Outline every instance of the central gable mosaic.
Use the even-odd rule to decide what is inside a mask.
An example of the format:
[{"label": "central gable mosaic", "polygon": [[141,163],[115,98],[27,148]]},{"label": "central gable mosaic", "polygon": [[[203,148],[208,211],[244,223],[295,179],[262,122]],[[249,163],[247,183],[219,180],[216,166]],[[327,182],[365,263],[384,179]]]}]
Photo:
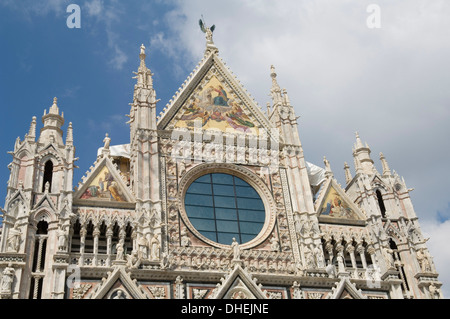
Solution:
[{"label": "central gable mosaic", "polygon": [[193,128],[196,120],[201,121],[201,129],[218,129],[224,131],[234,131],[248,133],[258,135],[258,128],[254,121],[244,112],[242,105],[235,97],[232,91],[226,89],[224,84],[218,80],[216,76],[212,76],[207,83],[193,94],[192,98],[188,99],[183,108],[184,112],[174,127],[181,128]]}]

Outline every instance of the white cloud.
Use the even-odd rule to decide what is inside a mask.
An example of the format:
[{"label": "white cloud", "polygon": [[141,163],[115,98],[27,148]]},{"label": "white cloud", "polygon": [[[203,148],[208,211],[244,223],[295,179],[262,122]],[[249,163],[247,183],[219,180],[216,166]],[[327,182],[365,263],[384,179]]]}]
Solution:
[{"label": "white cloud", "polygon": [[[122,48],[123,42],[120,32],[116,27],[120,25],[121,17],[124,11],[121,3],[115,0],[104,3],[102,0],[93,0],[84,2],[83,9],[87,9],[87,13],[90,19],[87,23],[92,25],[96,23],[102,26],[106,35],[107,44],[110,57],[108,62],[114,69],[121,70],[124,64],[128,61],[128,57]],[[98,33],[98,28],[91,28],[93,30]]]},{"label": "white cloud", "polygon": [[102,14],[103,4],[101,0],[94,0],[90,2],[89,1],[85,2],[85,5],[84,5],[87,10],[88,15],[93,16],[100,16],[98,15]]},{"label": "white cloud", "polygon": [[177,8],[164,17],[170,23],[164,39],[186,58],[174,61],[188,74],[187,64],[193,68],[203,55],[205,44],[204,35],[197,24],[202,14],[209,26],[215,23],[214,40],[222,58],[263,108],[270,98],[270,64],[275,65],[280,86],[286,88],[299,119],[299,130],[306,160],[322,166],[322,159],[325,154],[337,178],[344,186],[343,161],[353,164],[352,149],[355,138],[354,132],[358,131],[363,141],[369,144],[375,164],[380,171],[379,153],[383,151],[391,169],[404,177],[408,187],[416,189],[410,195],[421,224],[434,225],[430,242],[442,280],[450,286],[450,279],[445,274],[448,263],[448,255],[437,248],[439,237],[447,234],[448,222],[441,225],[434,220],[438,212],[448,207],[448,190],[450,186],[450,171],[448,167],[450,148],[446,137],[450,136],[450,64],[448,60],[450,53],[450,2],[444,0],[376,1],[381,10],[381,29],[369,29],[365,23],[369,14],[365,8],[374,1],[239,1],[235,0],[225,1],[178,0]]},{"label": "white cloud", "polygon": [[432,256],[440,277],[437,279],[444,283],[441,289],[445,299],[450,298],[450,273],[446,270],[450,269],[450,251],[447,246],[450,241],[450,219],[442,223],[426,221],[421,224],[421,227],[425,237],[430,238],[427,244],[427,246]]},{"label": "white cloud", "polygon": [[[366,23],[368,1],[325,1],[315,2],[283,1],[210,1],[177,1],[178,7],[166,16],[170,29],[165,35],[165,41],[183,48],[178,50],[188,57],[192,67],[202,58],[205,44],[204,36],[197,23],[202,13],[208,25],[215,24],[214,39],[222,57],[262,107],[266,104],[271,83],[269,73],[271,63],[275,65],[280,86],[286,88],[300,118],[299,122],[300,134],[307,159],[321,166],[323,155],[327,155],[336,176],[343,182],[343,161],[352,162],[351,149],[355,140],[354,132],[359,131],[361,138],[371,146],[373,159],[379,167],[378,153],[383,152],[393,170],[404,176],[408,185],[414,188],[413,201],[420,217],[427,218],[426,212],[434,212],[448,203],[446,194],[450,181],[450,173],[444,159],[449,157],[450,148],[444,146],[442,136],[450,136],[450,107],[450,92],[446,89],[450,83],[450,63],[449,19],[450,5],[447,1],[429,1],[417,0],[405,2],[377,1],[381,9],[382,29],[368,29]],[[186,70],[186,61],[178,61],[182,65]]]}]

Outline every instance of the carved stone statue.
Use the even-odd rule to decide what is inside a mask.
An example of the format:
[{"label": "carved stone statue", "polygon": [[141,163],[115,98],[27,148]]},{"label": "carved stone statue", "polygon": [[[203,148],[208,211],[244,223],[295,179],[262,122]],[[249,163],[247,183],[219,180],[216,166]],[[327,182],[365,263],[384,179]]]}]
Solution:
[{"label": "carved stone statue", "polygon": [[341,251],[340,250],[337,254],[338,270],[340,272],[345,272],[345,268],[343,252]]},{"label": "carved stone statue", "polygon": [[274,251],[279,251],[280,249],[280,245],[278,239],[277,240],[276,236],[273,236],[270,241],[271,243],[271,250]]},{"label": "carved stone statue", "polygon": [[160,258],[160,243],[158,239],[158,235],[156,233],[151,240],[150,244],[151,254],[151,260],[156,260]]},{"label": "carved stone statue", "polygon": [[120,260],[120,261],[124,260],[124,240],[121,238],[117,244],[116,247],[116,260]]},{"label": "carved stone statue", "polygon": [[213,44],[213,40],[212,39],[213,33],[215,29],[215,25],[213,25],[210,27],[206,27],[206,26],[201,18],[199,21],[199,24],[202,31],[203,32],[204,32],[206,36],[207,44]]},{"label": "carved stone statue", "polygon": [[107,132],[105,135],[104,141],[103,139],[104,145],[104,150],[109,150],[109,149],[111,138],[109,138],[109,134]]},{"label": "carved stone statue", "polygon": [[190,238],[189,238],[185,229],[184,228],[181,232],[181,245],[182,247],[186,247],[190,246],[191,243]]},{"label": "carved stone statue", "polygon": [[233,254],[233,259],[236,260],[240,260],[240,256],[241,252],[239,244],[236,240],[237,239],[233,238],[233,243],[232,241],[231,247]]},{"label": "carved stone statue", "polygon": [[5,267],[4,271],[3,271],[0,283],[0,294],[3,296],[12,294],[12,284],[14,279],[15,271],[10,262],[7,267]]},{"label": "carved stone statue", "polygon": [[383,251],[383,253],[387,263],[387,266],[390,268],[395,268],[395,261],[393,255],[393,250],[389,248],[384,248]]},{"label": "carved stone statue", "polygon": [[62,226],[58,229],[57,233],[58,237],[58,250],[61,251],[66,251],[67,245],[67,235],[64,229],[64,226]]},{"label": "carved stone statue", "polygon": [[127,299],[126,295],[125,294],[122,290],[119,289],[112,297],[112,299]]},{"label": "carved stone statue", "polygon": [[322,249],[318,246],[316,246],[313,251],[315,256],[316,260],[317,267],[321,268],[325,267],[324,260],[324,255]]},{"label": "carved stone statue", "polygon": [[138,248],[138,257],[142,259],[147,259],[148,257],[148,242],[145,238],[144,236],[141,236],[137,242]]},{"label": "carved stone statue", "polygon": [[421,249],[417,251],[416,256],[417,254],[417,259],[421,268],[421,271],[424,272],[430,272],[432,271],[430,262],[423,249]]},{"label": "carved stone statue", "polygon": [[20,231],[18,222],[16,222],[13,227],[9,231],[7,242],[7,251],[18,252],[19,252],[21,240],[21,231]]},{"label": "carved stone statue", "polygon": [[141,262],[141,260],[138,256],[138,252],[135,250],[133,250],[131,254],[132,255],[127,255],[127,266],[131,268],[138,268]]},{"label": "carved stone statue", "polygon": [[429,291],[432,299],[440,299],[440,289],[438,288],[432,283],[429,287]]}]

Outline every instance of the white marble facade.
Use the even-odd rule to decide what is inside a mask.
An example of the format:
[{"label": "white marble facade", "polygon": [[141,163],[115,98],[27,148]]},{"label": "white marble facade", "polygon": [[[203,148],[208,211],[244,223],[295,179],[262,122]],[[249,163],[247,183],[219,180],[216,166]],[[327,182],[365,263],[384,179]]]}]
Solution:
[{"label": "white marble facade", "polygon": [[[297,125],[297,118],[286,91],[280,88],[274,66],[270,68],[272,102],[264,112],[249,95],[222,60],[212,38],[213,29],[202,26],[208,41],[204,56],[161,113],[156,115],[157,100],[151,71],[145,64],[145,46],[140,47],[140,59],[129,116],[130,144],[113,146],[107,134],[95,161],[75,188],[73,178],[75,156],[74,135],[70,122],[64,140],[61,128],[65,121],[56,99],[42,118],[44,126],[37,137],[35,116],[23,141],[17,138],[12,153],[0,247],[0,297],[6,299],[81,299],[98,298],[201,299],[224,298],[326,299],[345,298],[365,299],[442,298],[438,275],[428,250],[404,180],[389,168],[386,158],[380,153],[383,173],[376,170],[368,147],[357,134],[353,150],[354,176],[345,162],[346,184],[343,188],[334,178],[329,162],[324,158],[323,168],[312,165],[304,158]],[[198,198],[215,199],[205,210]],[[217,190],[234,193],[204,195]],[[215,183],[219,176],[232,182]],[[219,199],[230,199],[220,206]],[[195,194],[194,185],[203,190]],[[242,220],[232,219],[236,212]],[[239,230],[230,231],[238,223]]]}]

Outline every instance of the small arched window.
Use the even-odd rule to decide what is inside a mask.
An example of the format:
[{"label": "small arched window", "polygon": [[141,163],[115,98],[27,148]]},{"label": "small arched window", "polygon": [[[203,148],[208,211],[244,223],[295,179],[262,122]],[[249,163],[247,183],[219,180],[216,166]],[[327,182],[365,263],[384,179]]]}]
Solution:
[{"label": "small arched window", "polygon": [[376,190],[376,194],[378,202],[382,217],[385,218],[386,216],[386,210],[382,196],[380,190]]},{"label": "small arched window", "polygon": [[30,299],[42,299],[43,277],[45,269],[46,253],[48,230],[48,223],[44,220],[40,220],[37,225],[35,242],[34,246],[33,263],[32,267],[33,277],[30,283]]},{"label": "small arched window", "polygon": [[49,187],[48,191],[51,192],[52,181],[53,171],[53,162],[50,160],[49,160],[45,163],[43,181],[42,188],[42,192],[44,192],[46,186],[45,186],[47,182],[49,183]]}]

